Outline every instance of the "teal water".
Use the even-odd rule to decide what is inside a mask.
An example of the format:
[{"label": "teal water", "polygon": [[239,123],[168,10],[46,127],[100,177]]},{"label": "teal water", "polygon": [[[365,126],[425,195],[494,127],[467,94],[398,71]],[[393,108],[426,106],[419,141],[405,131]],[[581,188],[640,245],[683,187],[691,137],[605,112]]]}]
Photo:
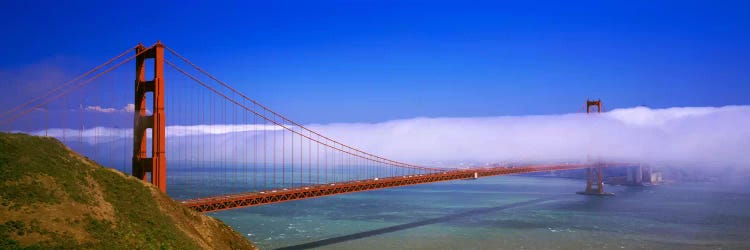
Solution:
[{"label": "teal water", "polygon": [[455,181],[365,192],[210,213],[246,236],[262,249],[293,248],[348,249],[750,249],[750,184],[737,182],[709,183],[675,183],[649,187],[606,186],[606,190],[617,194],[613,197],[597,197],[576,195],[584,186],[583,180],[516,176],[500,176],[469,181]]}]

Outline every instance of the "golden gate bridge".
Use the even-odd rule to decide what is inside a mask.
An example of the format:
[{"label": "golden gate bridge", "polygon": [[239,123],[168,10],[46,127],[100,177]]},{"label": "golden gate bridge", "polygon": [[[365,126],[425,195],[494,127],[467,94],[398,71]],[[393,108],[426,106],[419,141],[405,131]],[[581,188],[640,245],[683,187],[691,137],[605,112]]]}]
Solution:
[{"label": "golden gate bridge", "polygon": [[[161,42],[148,47],[139,44],[72,79],[49,89],[0,114],[0,127],[7,131],[54,136],[70,147],[106,165],[149,182],[189,207],[202,212],[214,211],[401,186],[502,175],[581,169],[586,171],[586,188],[583,194],[604,195],[602,168],[614,166],[633,166],[637,164],[603,162],[461,168],[419,166],[390,159],[365,151],[323,135],[268,108],[219,79]],[[602,103],[598,100],[586,102],[585,112],[602,112]],[[135,82],[128,74],[115,70],[135,61]]]}]

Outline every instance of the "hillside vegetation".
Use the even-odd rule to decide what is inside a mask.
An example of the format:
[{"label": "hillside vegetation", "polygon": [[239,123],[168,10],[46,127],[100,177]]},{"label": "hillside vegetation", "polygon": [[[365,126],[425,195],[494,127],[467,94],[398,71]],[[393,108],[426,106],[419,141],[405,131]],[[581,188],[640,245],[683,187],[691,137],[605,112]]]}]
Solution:
[{"label": "hillside vegetation", "polygon": [[18,134],[0,133],[0,249],[29,248],[150,249],[255,249],[249,241],[220,221],[185,208],[159,191],[153,186],[114,170],[105,168],[70,150],[56,139]]}]

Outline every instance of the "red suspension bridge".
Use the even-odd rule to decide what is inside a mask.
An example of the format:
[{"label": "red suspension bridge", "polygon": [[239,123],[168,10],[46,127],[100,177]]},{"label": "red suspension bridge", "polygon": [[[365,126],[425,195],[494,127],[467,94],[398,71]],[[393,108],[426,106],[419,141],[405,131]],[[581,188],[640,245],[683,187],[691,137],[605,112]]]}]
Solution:
[{"label": "red suspension bridge", "polygon": [[[187,206],[203,212],[251,206],[377,189],[444,181],[477,178],[489,176],[578,169],[587,169],[586,194],[603,194],[602,167],[628,164],[569,164],[481,167],[464,169],[425,167],[388,159],[337,141],[285,117],[254,100],[196,65],[169,47],[158,42],[150,47],[139,45],[131,48],[67,82],[57,85],[0,114],[0,126],[7,131],[56,137],[75,150],[101,163],[151,183]],[[588,113],[593,106],[601,113],[601,101],[587,101],[585,108]],[[120,66],[135,61],[135,83],[130,70],[122,71]]]}]

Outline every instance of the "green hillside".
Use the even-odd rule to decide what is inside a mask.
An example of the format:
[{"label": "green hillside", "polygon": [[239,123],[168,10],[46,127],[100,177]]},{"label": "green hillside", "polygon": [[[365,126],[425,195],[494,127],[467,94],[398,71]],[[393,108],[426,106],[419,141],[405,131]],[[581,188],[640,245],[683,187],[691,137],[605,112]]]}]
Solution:
[{"label": "green hillside", "polygon": [[111,169],[105,168],[70,150],[56,139],[18,134],[0,133],[0,249],[27,248],[151,249],[255,249],[250,242],[220,221],[185,208],[149,184]]}]

